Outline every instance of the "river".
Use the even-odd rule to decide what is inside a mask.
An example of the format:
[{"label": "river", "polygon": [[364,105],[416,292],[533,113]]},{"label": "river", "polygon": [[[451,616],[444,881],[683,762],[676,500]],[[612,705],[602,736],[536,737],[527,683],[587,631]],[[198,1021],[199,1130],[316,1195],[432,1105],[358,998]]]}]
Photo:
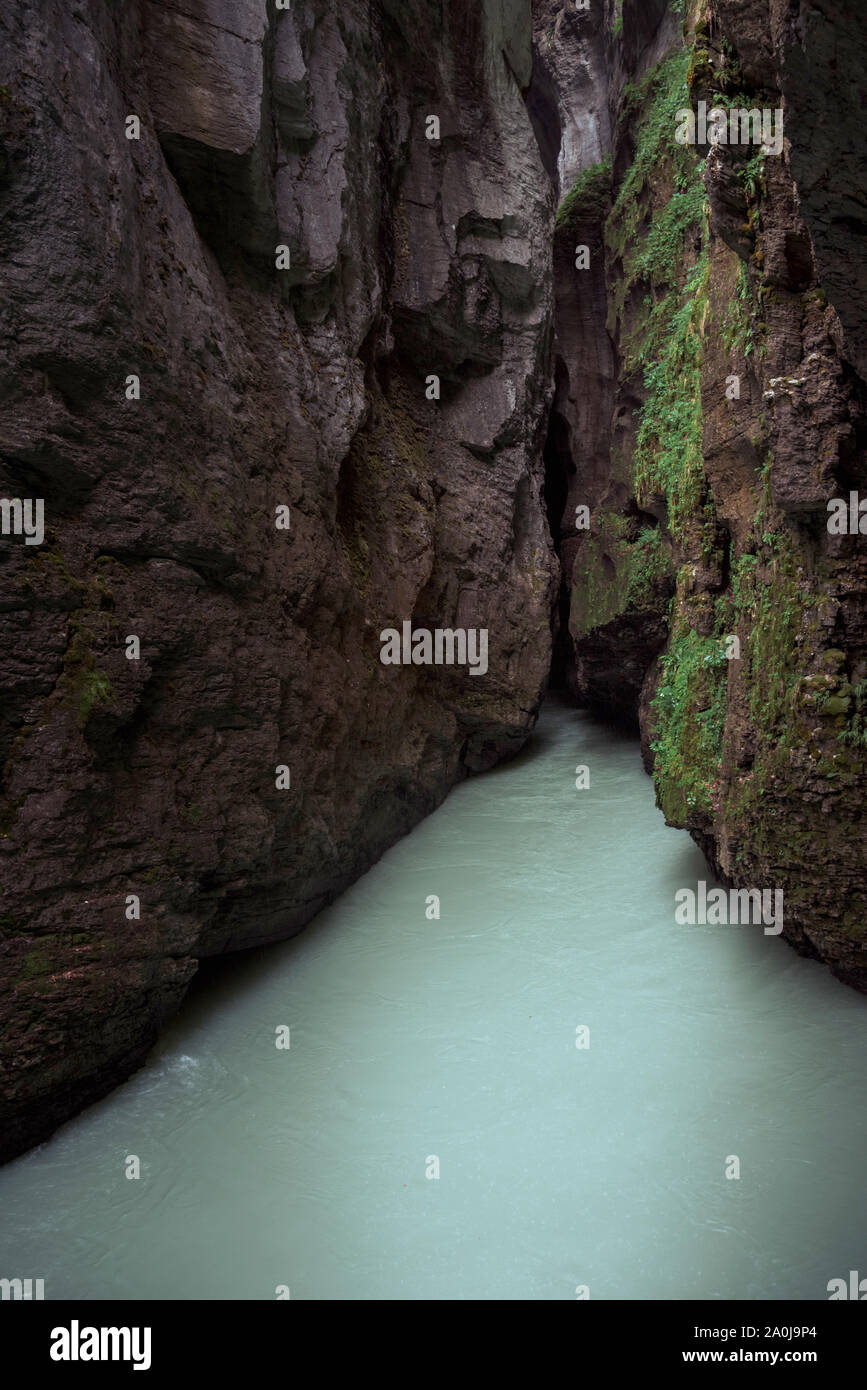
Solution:
[{"label": "river", "polygon": [[[827,1299],[827,1281],[867,1267],[867,1187],[864,1183],[867,1002],[759,927],[678,926],[674,893],[709,875],[689,836],[664,825],[634,742],[596,724],[588,715],[551,702],[520,758],[458,787],[443,805],[293,941],[226,962],[186,1003],[139,1074],[0,1173],[0,1276],[45,1279],[45,1298],[205,1299],[298,1299],[574,1299],[587,1290],[591,1299]],[[576,765],[590,767],[590,788],[576,790]],[[141,1177],[126,1178],[128,1155],[140,1159]],[[428,917],[430,896],[440,897],[440,919]]]}]

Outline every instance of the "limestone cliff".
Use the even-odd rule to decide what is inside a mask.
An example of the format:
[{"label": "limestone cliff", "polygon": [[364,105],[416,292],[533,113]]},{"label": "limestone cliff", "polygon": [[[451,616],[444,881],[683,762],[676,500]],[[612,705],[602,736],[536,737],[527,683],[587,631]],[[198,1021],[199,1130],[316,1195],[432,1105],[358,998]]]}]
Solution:
[{"label": "limestone cliff", "polygon": [[[456,780],[518,750],[532,729],[548,673],[556,566],[542,503],[542,445],[550,392],[552,195],[524,100],[532,69],[530,0],[375,0],[345,7],[320,0],[134,0],[120,7],[109,0],[23,0],[0,15],[0,186],[4,331],[0,368],[0,493],[45,500],[46,537],[40,546],[2,537],[2,816],[0,1158],[22,1150],[137,1067],[203,957],[290,936],[445,796]],[[489,671],[482,679],[457,666],[383,666],[379,633],[408,619],[417,627],[489,629]]]},{"label": "limestone cliff", "polygon": [[[863,536],[828,533],[827,501],[866,489],[867,271],[856,243],[865,226],[864,133],[852,104],[867,57],[857,0],[531,0],[292,0],[22,1],[0,17],[0,286],[5,312],[0,358],[1,809],[0,814],[0,1160],[21,1151],[138,1066],[203,958],[291,936],[464,778],[518,751],[532,731],[551,665],[579,699],[639,729],[664,816],[692,833],[719,874],[737,886],[784,888],[786,937],[856,987],[867,989],[864,802],[867,743],[867,569]],[[674,140],[680,112],[701,104],[783,111],[786,138],[778,153]],[[489,670],[380,662],[382,630],[487,629]],[[6,526],[15,497],[44,500],[46,535],[34,546]]]},{"label": "limestone cliff", "polygon": [[[564,549],[574,686],[590,704],[640,724],[647,765],[653,767],[659,803],[670,823],[688,828],[726,883],[785,890],[785,936],[800,950],[828,962],[839,978],[867,990],[867,846],[862,809],[867,778],[867,567],[863,536],[828,534],[828,503],[865,487],[865,262],[855,237],[865,228],[864,131],[852,108],[867,55],[867,36],[857,4],[740,0],[642,5],[626,2],[605,9],[612,146],[588,149],[584,173],[562,203],[558,221],[591,249],[592,272],[557,271],[557,353],[577,366],[579,398],[605,309],[613,361],[609,422],[584,432],[574,411],[565,452],[574,471],[568,500],[589,502],[593,523]],[[782,112],[785,137],[778,152],[735,143],[677,143],[678,111],[715,108]]]}]

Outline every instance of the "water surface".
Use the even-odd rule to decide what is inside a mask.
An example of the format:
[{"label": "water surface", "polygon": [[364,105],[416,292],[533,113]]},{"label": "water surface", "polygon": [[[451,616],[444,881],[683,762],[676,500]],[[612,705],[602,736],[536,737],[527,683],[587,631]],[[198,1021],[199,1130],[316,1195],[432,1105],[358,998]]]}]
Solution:
[{"label": "water surface", "polygon": [[[689,836],[664,826],[635,743],[612,734],[581,714],[554,704],[544,711],[535,740],[518,761],[468,782],[292,943],[238,958],[190,999],[140,1073],[37,1150],[0,1171],[0,1276],[45,1278],[47,1298],[271,1299],[286,1285],[293,1299],[573,1299],[584,1284],[593,1298],[825,1299],[827,1280],[867,1266],[867,1193],[864,1185],[867,1002],[760,928],[677,926],[673,894],[709,875]],[[579,762],[592,769],[589,791],[574,787]],[[141,1157],[141,1179],[125,1178],[126,1155]],[[292,1029],[289,1051],[274,1046],[280,1025]],[[427,920],[426,899],[440,897],[441,919]],[[740,1180],[725,1179],[729,1155],[740,1159]],[[580,1026],[590,1028],[590,1049],[575,1048]]]}]

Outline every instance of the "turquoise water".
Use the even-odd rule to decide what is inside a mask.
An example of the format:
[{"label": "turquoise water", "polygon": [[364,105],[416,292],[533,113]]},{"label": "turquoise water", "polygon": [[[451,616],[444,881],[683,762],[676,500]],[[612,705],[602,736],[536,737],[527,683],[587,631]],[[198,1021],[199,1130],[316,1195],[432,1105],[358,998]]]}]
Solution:
[{"label": "turquoise water", "polygon": [[[513,763],[460,785],[442,806],[294,941],[237,959],[189,1000],[142,1071],[35,1151],[0,1171],[0,1276],[44,1277],[46,1297],[274,1299],[281,1285],[296,1299],[573,1299],[583,1285],[594,1299],[827,1299],[827,1280],[867,1268],[867,1199],[864,1185],[867,1002],[758,927],[676,926],[673,894],[709,875],[688,835],[665,827],[634,743],[604,730],[580,713],[552,704],[527,751]],[[590,789],[575,788],[577,764],[590,766]],[[126,1156],[139,1156],[142,1176],[125,1178]],[[440,920],[425,916],[428,896],[441,898]],[[281,1025],[291,1028],[289,1050],[274,1046]],[[740,1179],[724,1176],[730,1155],[740,1159]],[[589,1048],[576,1048],[577,1028],[589,1028]]]}]

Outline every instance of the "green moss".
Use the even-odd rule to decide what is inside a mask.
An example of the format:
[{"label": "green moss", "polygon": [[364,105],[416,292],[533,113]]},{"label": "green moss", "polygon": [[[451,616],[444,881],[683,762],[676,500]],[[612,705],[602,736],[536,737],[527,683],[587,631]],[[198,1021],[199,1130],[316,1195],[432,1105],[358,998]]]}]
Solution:
[{"label": "green moss", "polygon": [[[835,702],[848,700],[851,690],[832,653],[822,651],[817,612],[820,599],[814,587],[807,585],[797,539],[765,497],[756,517],[766,513],[754,535],[755,552],[740,555],[733,566],[727,620],[745,634],[742,650],[744,689],[756,749],[751,768],[732,777],[725,795],[724,815],[729,825],[748,827],[751,854],[772,854],[778,862],[796,862],[801,852],[792,839],[795,832],[777,801],[794,779],[800,784],[805,761],[815,774],[838,777],[846,773],[846,755],[829,758],[825,736],[815,734],[817,720],[841,718]],[[804,669],[808,660],[813,666],[812,674]],[[764,489],[771,473],[766,466]]]},{"label": "green moss", "polygon": [[48,936],[35,940],[27,952],[16,961],[15,972],[18,979],[24,981],[47,976],[54,970],[61,954],[62,944],[61,938],[54,936]]},{"label": "green moss", "polygon": [[630,550],[626,598],[626,609],[646,609],[656,606],[660,598],[659,583],[669,574],[670,554],[662,542],[662,535],[659,527],[646,527],[640,532],[637,540]]},{"label": "green moss", "polygon": [[801,297],[804,307],[814,305],[820,308],[827,308],[828,301],[824,290],[820,288],[818,288],[805,292]]},{"label": "green moss", "polygon": [[[80,612],[70,618],[70,636],[65,655],[61,685],[65,692],[65,697],[75,710],[79,727],[83,729],[87,724],[95,709],[112,701],[114,694],[109,677],[97,668],[93,651],[98,636]],[[101,615],[91,615],[92,620]]]},{"label": "green moss", "polygon": [[[695,151],[676,142],[677,112],[688,105],[689,50],[684,48],[666,57],[638,84],[625,87],[621,116],[634,139],[634,157],[621,182],[603,232],[610,273],[609,330],[620,342],[626,377],[639,375],[645,387],[633,457],[624,459],[620,480],[633,493],[642,509],[657,512],[656,498],[666,502],[669,534],[680,545],[700,524],[703,548],[710,554],[715,546],[716,525],[703,472],[701,393],[701,334],[708,307],[709,258],[705,251],[691,270],[693,251],[704,239],[707,200]],[[577,639],[625,612],[665,612],[673,573],[672,553],[661,529],[650,528],[628,537],[615,529],[624,519],[603,511],[594,518],[594,535],[582,543],[572,598],[572,630]]]},{"label": "green moss", "polygon": [[812,601],[799,577],[797,550],[786,530],[763,532],[759,555],[742,557],[737,564],[733,594],[735,598],[735,623],[742,620],[751,628],[747,650],[747,673],[751,722],[764,738],[778,746],[797,744],[799,723],[794,700],[803,665],[802,648],[805,620]]},{"label": "green moss", "polygon": [[580,173],[558,208],[555,224],[557,229],[571,228],[585,221],[603,221],[610,204],[612,179],[612,159],[608,155],[604,160],[587,168]]},{"label": "green moss", "polygon": [[[689,627],[683,603],[676,619],[670,646],[663,660],[663,677],[653,706],[657,731],[655,775],[659,803],[670,823],[693,826],[721,809],[730,825],[751,825],[751,834],[770,840],[778,830],[766,817],[768,794],[791,777],[791,760],[811,747],[811,725],[819,711],[812,684],[804,678],[804,652],[821,650],[815,611],[817,600],[804,581],[797,542],[773,508],[770,498],[771,459],[761,471],[762,502],[758,504],[751,549],[734,558],[728,593],[716,601],[713,635],[702,638]],[[741,635],[742,674],[750,723],[757,737],[753,767],[720,787],[728,666],[723,637],[735,631]],[[818,673],[814,681],[830,718],[840,715],[835,702],[848,699],[844,675],[830,671]],[[822,756],[819,746],[814,750],[817,764]]]},{"label": "green moss", "polygon": [[737,176],[743,188],[749,203],[758,203],[767,192],[767,184],[764,170],[766,155],[764,150],[760,148],[757,153],[739,168]]},{"label": "green moss", "polygon": [[[701,177],[702,167],[693,149],[674,140],[678,111],[689,106],[687,79],[689,52],[686,48],[667,57],[647,75],[640,87],[628,89],[623,102],[635,129],[635,156],[622,181],[605,227],[605,242],[610,260],[614,262],[609,309],[609,331],[614,334],[629,322],[622,350],[628,372],[646,367],[658,353],[671,328],[690,240],[699,241],[707,201]],[[659,189],[671,189],[669,199],[659,207]],[[643,309],[636,316],[635,307],[643,293]]]},{"label": "green moss", "polygon": [[700,228],[706,202],[705,189],[697,177],[687,189],[675,191],[665,206],[653,219],[640,249],[630,260],[630,273],[634,279],[642,279],[653,288],[661,286],[666,289],[677,285],[687,231]]},{"label": "green moss", "polygon": [[[741,261],[739,265],[735,291],[727,306],[721,329],[722,342],[727,353],[738,352],[746,359],[754,353],[756,346],[756,323],[758,311],[758,300],[752,287],[746,265]],[[758,351],[763,356],[763,344]]]},{"label": "green moss", "polygon": [[647,213],[646,198],[666,170],[675,189],[685,190],[692,185],[697,165],[695,153],[689,146],[679,145],[674,140],[678,111],[689,105],[687,81],[689,50],[681,49],[666,58],[648,73],[639,85],[629,85],[625,88],[621,119],[627,121],[635,130],[635,155],[618,189],[606,231],[606,242],[620,255],[635,237],[641,220]]},{"label": "green moss", "polygon": [[715,75],[710,57],[710,53],[707,48],[698,44],[693,48],[690,58],[687,76],[688,85],[690,89],[698,83],[709,87],[714,83]]},{"label": "green moss", "polygon": [[628,519],[619,514],[602,512],[597,519],[596,528],[583,542],[576,565],[570,609],[570,625],[575,638],[579,639],[623,614],[650,612],[662,614],[667,606],[670,591],[665,582],[671,571],[670,553],[658,527],[643,527],[633,539]]},{"label": "green moss", "polygon": [[68,587],[79,592],[85,592],[87,586],[70,573],[59,547],[55,545],[48,548],[41,548],[33,554],[32,563],[37,566],[52,571],[63,580]]},{"label": "green moss", "polygon": [[703,466],[701,388],[701,323],[707,307],[709,262],[706,250],[686,282],[659,357],[645,373],[646,402],[641,410],[635,450],[635,486],[640,505],[646,505],[654,494],[666,498],[670,530],[675,538],[684,540],[688,524],[703,511],[706,488]]},{"label": "green moss", "polygon": [[[811,539],[774,504],[774,460],[768,452],[756,480],[752,526],[739,554],[727,556],[729,542],[716,525],[713,503],[703,469],[701,400],[703,337],[717,332],[726,351],[745,359],[764,354],[764,315],[780,292],[767,285],[755,292],[762,256],[740,263],[728,303],[717,274],[711,287],[706,230],[702,233],[699,194],[691,202],[688,159],[665,144],[671,109],[687,105],[657,73],[651,84],[626,95],[639,124],[636,164],[624,181],[606,225],[606,248],[623,283],[614,299],[610,327],[620,343],[628,372],[641,371],[647,396],[640,410],[634,461],[635,495],[646,509],[665,499],[672,539],[684,561],[653,709],[654,773],[659,804],[670,822],[716,838],[745,882],[771,865],[792,893],[792,918],[804,866],[819,852],[837,853],[811,810],[832,796],[834,837],[859,831],[862,814],[863,762],[867,741],[867,682],[862,664],[850,669],[846,652],[827,649],[822,619],[829,586]],[[692,81],[726,91],[719,105],[764,106],[741,95],[743,80],[735,56],[722,45],[722,75],[709,40],[691,61]],[[765,157],[759,149],[741,163],[737,172],[752,226],[766,194]],[[757,459],[768,449],[768,419],[762,414],[751,432]],[[863,911],[841,928],[863,938]],[[725,637],[736,633],[741,646],[728,661]],[[821,295],[801,296],[805,309],[822,308]],[[733,702],[731,744],[725,740],[730,688]],[[660,190],[674,188],[668,203],[661,203]],[[692,269],[693,248],[704,244]]]},{"label": "green moss", "polygon": [[105,674],[94,668],[82,673],[77,688],[75,698],[79,723],[82,727],[86,725],[94,710],[100,705],[110,703],[113,697],[113,689],[109,680]]},{"label": "green moss", "polygon": [[719,787],[725,717],[728,660],[720,637],[702,637],[681,618],[675,625],[668,649],[662,659],[662,677],[653,704],[656,727],[654,778],[660,806],[669,822],[678,826],[695,822],[696,813],[712,814]]},{"label": "green moss", "polygon": [[840,742],[851,746],[857,749],[867,749],[867,680],[860,682],[852,688],[852,692],[848,710],[849,719],[846,725],[837,735]]}]

